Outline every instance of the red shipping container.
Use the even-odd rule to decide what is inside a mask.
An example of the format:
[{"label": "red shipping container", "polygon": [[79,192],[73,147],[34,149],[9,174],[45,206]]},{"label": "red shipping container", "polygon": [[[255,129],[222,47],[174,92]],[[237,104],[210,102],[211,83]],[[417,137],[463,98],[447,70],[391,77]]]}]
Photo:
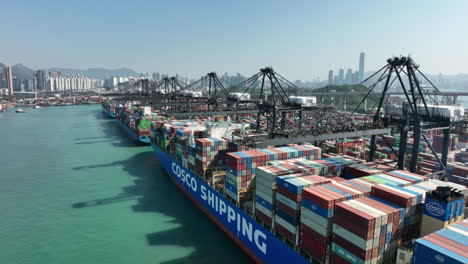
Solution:
[{"label": "red shipping container", "polygon": [[314,258],[321,261],[325,260],[326,256],[326,246],[323,245],[311,237],[306,236],[301,240],[301,244],[300,247]]},{"label": "red shipping container", "polygon": [[333,209],[334,203],[334,199],[322,193],[317,190],[317,186],[313,188],[304,188],[302,194],[303,199],[305,199],[314,203],[328,210]]},{"label": "red shipping container", "polygon": [[276,191],[289,199],[298,203],[302,202],[301,201],[302,196],[301,194],[297,195],[294,193],[288,190],[281,187],[282,186],[277,186],[277,187]]},{"label": "red shipping container", "polygon": [[257,217],[258,218],[263,222],[269,224],[271,227],[272,221],[272,219],[268,216],[264,214],[264,213],[258,210],[257,209],[255,213]]},{"label": "red shipping container", "polygon": [[332,251],[330,259],[330,263],[337,264],[349,264],[350,262],[346,260],[337,254],[333,252]]},{"label": "red shipping container", "polygon": [[366,240],[373,238],[374,234],[375,218],[360,211],[346,204],[342,203],[338,203],[335,207],[335,223],[340,226],[362,238]]},{"label": "red shipping container", "polygon": [[412,204],[412,200],[414,196],[407,195],[403,193],[399,192],[396,192],[390,189],[385,187],[385,185],[375,185],[377,186],[372,186],[372,192],[371,190],[372,195],[383,199],[384,200],[403,207],[407,208],[411,206]]},{"label": "red shipping container", "polygon": [[[360,193],[354,192],[348,189],[342,187],[335,184],[329,184],[326,186],[329,186],[342,191],[351,195],[352,195],[352,198],[359,198]],[[348,199],[350,198],[345,198]]]},{"label": "red shipping container", "polygon": [[325,246],[328,244],[329,240],[325,237],[320,234],[308,226],[301,223],[301,228],[300,237],[310,237],[312,238],[322,245]]},{"label": "red shipping container", "polygon": [[287,230],[287,229],[276,223],[275,226],[275,230],[284,237],[291,241],[291,242],[295,243],[295,234],[292,233]]},{"label": "red shipping container", "polygon": [[[333,204],[337,204],[336,203],[348,200],[347,196],[344,196],[346,195],[334,191],[325,187],[321,186],[317,186],[316,189],[318,191],[332,198],[333,198]],[[333,206],[332,207],[333,209]]]},{"label": "red shipping container", "polygon": [[300,211],[297,211],[293,209],[288,206],[277,200],[276,201],[276,206],[278,210],[280,210],[290,216],[296,219],[299,219],[300,215]]}]

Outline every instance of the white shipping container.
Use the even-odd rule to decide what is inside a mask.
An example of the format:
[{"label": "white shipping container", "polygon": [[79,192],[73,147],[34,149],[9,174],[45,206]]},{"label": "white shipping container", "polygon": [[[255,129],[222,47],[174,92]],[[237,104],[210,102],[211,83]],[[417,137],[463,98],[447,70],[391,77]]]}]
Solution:
[{"label": "white shipping container", "polygon": [[[311,221],[316,223],[324,228],[324,229],[329,230],[331,231],[332,227],[333,221],[332,219],[327,219],[322,217],[318,215],[304,207],[301,207],[301,218],[301,223]],[[302,210],[305,209],[307,210],[307,212],[303,211]]]},{"label": "white shipping container", "polygon": [[318,233],[324,237],[328,237],[331,235],[333,227],[330,225],[329,227],[325,227],[308,218],[309,217],[304,217],[306,218],[301,218],[301,223],[305,225]]},{"label": "white shipping container", "polygon": [[263,185],[262,185],[257,182],[256,187],[256,192],[261,192],[272,197],[274,193],[274,190],[270,188],[266,187]]},{"label": "white shipping container", "polygon": [[296,227],[292,225],[285,220],[280,217],[277,215],[275,215],[275,224],[279,224],[280,225],[293,234],[296,234]]},{"label": "white shipping container", "polygon": [[256,202],[255,206],[257,210],[258,210],[264,214],[270,217],[271,218],[273,217],[273,213],[269,209],[265,207],[261,204],[257,202]]},{"label": "white shipping container", "polygon": [[264,193],[262,192],[256,192],[256,195],[263,199],[264,200],[268,202],[274,207],[274,200],[272,196]]},{"label": "white shipping container", "polygon": [[297,202],[293,201],[279,193],[276,193],[276,200],[277,200],[281,202],[286,205],[292,209],[297,211],[300,210],[300,203],[295,203]]}]

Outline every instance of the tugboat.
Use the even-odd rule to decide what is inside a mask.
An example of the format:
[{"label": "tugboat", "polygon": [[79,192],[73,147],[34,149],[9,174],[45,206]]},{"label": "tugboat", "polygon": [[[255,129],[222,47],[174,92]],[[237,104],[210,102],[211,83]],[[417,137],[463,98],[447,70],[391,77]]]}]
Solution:
[{"label": "tugboat", "polygon": [[16,113],[27,113],[21,108],[20,108],[16,110]]}]

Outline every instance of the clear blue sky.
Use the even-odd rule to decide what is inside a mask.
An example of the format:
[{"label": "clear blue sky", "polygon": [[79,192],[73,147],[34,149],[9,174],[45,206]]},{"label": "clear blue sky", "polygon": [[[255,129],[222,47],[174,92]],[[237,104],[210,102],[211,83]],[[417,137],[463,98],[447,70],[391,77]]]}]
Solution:
[{"label": "clear blue sky", "polygon": [[366,70],[375,70],[384,64],[386,59],[392,55],[411,54],[426,73],[468,73],[468,1],[462,0],[444,1],[431,0],[409,1],[316,1],[308,0],[300,1],[272,0],[266,1],[178,0],[164,1],[52,0],[44,1],[0,0],[1,11],[0,42],[0,62],[11,64],[22,63],[33,68],[58,67],[72,67],[76,68],[103,67],[109,68],[130,67],[139,72],[163,72],[171,74],[178,73],[194,78],[211,71],[235,73],[250,75],[269,64],[290,80],[302,79],[325,78],[329,69],[348,68],[357,69],[359,52],[366,51]]}]

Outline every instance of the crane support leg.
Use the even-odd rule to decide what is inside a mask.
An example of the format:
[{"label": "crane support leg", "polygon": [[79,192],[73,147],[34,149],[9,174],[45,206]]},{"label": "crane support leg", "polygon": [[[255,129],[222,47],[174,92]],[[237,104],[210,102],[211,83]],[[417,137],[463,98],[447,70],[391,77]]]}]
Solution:
[{"label": "crane support leg", "polygon": [[375,161],[376,144],[376,135],[372,135],[371,137],[370,148],[369,157],[369,161]]},{"label": "crane support leg", "polygon": [[421,137],[421,133],[422,129],[421,128],[421,122],[418,120],[417,120],[414,125],[414,137],[412,153],[410,165],[410,172],[416,173],[418,159],[419,157],[419,152]]},{"label": "crane support leg", "polygon": [[399,153],[398,156],[398,168],[399,170],[403,170],[405,169],[406,157],[406,153],[407,141],[408,133],[406,129],[405,129],[403,125],[402,128],[400,132]]},{"label": "crane support leg", "polygon": [[302,129],[304,116],[303,111],[299,111],[299,129]]},{"label": "crane support leg", "polygon": [[444,167],[448,166],[447,165],[448,155],[449,148],[450,134],[450,125],[449,128],[443,130],[443,141],[442,156],[441,161]]},{"label": "crane support leg", "polygon": [[281,118],[282,116],[281,121],[281,129],[284,129],[286,125],[286,118],[287,112],[281,112]]}]

